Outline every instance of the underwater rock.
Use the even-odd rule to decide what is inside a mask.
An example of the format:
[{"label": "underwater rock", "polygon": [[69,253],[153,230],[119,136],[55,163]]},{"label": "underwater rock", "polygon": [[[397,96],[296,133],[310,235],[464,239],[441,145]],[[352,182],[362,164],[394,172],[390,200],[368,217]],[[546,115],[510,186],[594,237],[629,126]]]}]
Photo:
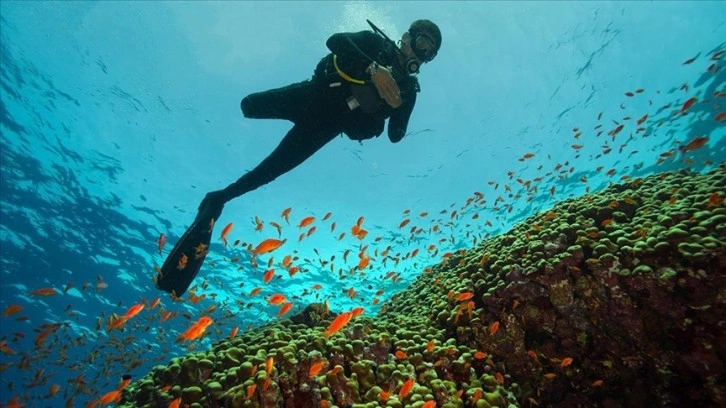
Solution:
[{"label": "underwater rock", "polygon": [[[726,207],[708,207],[707,201],[679,197],[680,206],[669,206],[670,190],[690,179],[689,192],[695,197],[706,197],[714,191],[712,186],[721,186],[719,193],[724,196],[725,177],[722,170],[717,169],[707,174],[669,173],[627,183],[629,188],[610,188],[593,196],[558,205],[545,215],[533,216],[522,224],[538,225],[540,229],[515,227],[530,240],[522,245],[529,251],[513,253],[508,239],[497,237],[482,243],[475,251],[479,257],[498,253],[496,263],[485,263],[484,274],[506,279],[509,283],[504,290],[496,290],[496,297],[483,297],[479,319],[461,319],[457,324],[470,326],[472,331],[448,328],[447,334],[455,336],[459,345],[471,345],[497,355],[503,362],[493,367],[509,374],[517,384],[519,401],[527,401],[539,389],[537,403],[558,406],[605,404],[632,406],[639,404],[666,405],[722,405],[726,390],[718,381],[723,381],[725,348],[721,344],[718,327],[724,320],[724,272],[726,268],[725,222]],[[551,234],[550,223],[565,224],[561,219],[578,219],[573,236],[566,234],[568,249],[552,254],[552,248],[563,245],[561,238]],[[501,321],[499,331],[493,336],[486,332],[487,322]],[[445,283],[446,269],[435,269],[429,280],[438,279]],[[493,285],[475,283],[476,295],[488,293]],[[536,266],[523,273],[514,262]],[[577,361],[563,368],[560,364],[567,356]],[[612,193],[619,189],[628,192],[614,201]],[[454,320],[438,318],[433,323],[451,325]],[[511,337],[513,329],[526,331],[526,336]],[[387,314],[404,313],[403,308],[394,306]],[[701,356],[700,368],[689,364],[698,360],[693,355]],[[601,203],[611,203],[617,211],[610,211]],[[432,312],[436,317],[447,311],[435,308]],[[603,221],[611,218],[616,222],[602,226]],[[425,290],[415,283],[410,290]]]}]

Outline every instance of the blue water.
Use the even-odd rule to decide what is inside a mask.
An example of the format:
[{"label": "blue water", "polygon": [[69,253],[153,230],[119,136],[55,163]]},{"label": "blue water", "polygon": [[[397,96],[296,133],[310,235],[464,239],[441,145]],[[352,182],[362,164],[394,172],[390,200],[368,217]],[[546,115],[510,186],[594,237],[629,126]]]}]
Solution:
[{"label": "blue water", "polygon": [[[362,305],[369,316],[447,252],[467,248],[564,199],[599,190],[610,183],[675,169],[708,170],[726,160],[725,124],[714,119],[726,103],[713,92],[725,92],[724,56],[714,62],[710,56],[726,47],[726,2],[514,2],[510,3],[224,2],[1,2],[0,43],[2,52],[0,222],[0,311],[19,304],[23,311],[0,319],[1,403],[17,396],[29,406],[62,406],[75,395],[73,403],[81,405],[114,388],[124,373],[139,379],[153,366],[228,336],[235,325],[241,330],[275,320],[278,308],[266,304],[265,297],[280,292],[295,302],[292,314],[315,301],[327,300],[335,311]],[[152,284],[153,272],[193,218],[203,194],[226,186],[265,158],[289,128],[289,122],[245,120],[238,108],[243,96],[309,78],[317,61],[326,54],[325,40],[335,32],[367,30],[367,18],[397,39],[415,18],[429,18],[440,26],[444,42],[436,60],[424,66],[419,77],[422,89],[404,141],[394,145],[385,136],[359,143],[340,136],[295,170],[227,205],[218,225],[234,224],[229,240],[255,245],[278,234],[270,222],[282,224],[286,245],[271,254],[276,265],[289,253],[303,271],[290,278],[282,267],[269,285],[261,283],[269,255],[252,267],[245,245],[224,248],[216,236],[197,284],[201,302],[175,302]],[[189,346],[174,343],[178,335],[212,307],[215,321],[203,339]],[[107,332],[108,317],[160,296],[162,304],[131,319],[123,331]],[[316,217],[316,232],[300,241],[297,223],[308,214]],[[677,148],[698,136],[709,136],[708,144],[681,157]],[[350,229],[362,215],[368,236],[361,241],[351,236]],[[372,258],[369,268],[355,272],[361,244]],[[40,288],[55,288],[60,294],[40,298],[29,293]],[[695,95],[699,100],[685,115],[677,114],[684,102]],[[160,256],[156,241],[163,232],[168,245]],[[627,125],[614,139],[606,134],[620,123]],[[634,122],[646,113],[650,115],[639,132]],[[289,227],[279,214],[291,206]],[[359,294],[353,300],[344,293],[352,286]],[[255,216],[265,223],[261,232],[255,231]],[[175,314],[162,324],[159,317],[168,310]],[[248,297],[254,287],[264,288],[258,297]],[[61,387],[56,396],[48,396],[53,383]],[[395,282],[385,276],[391,270],[401,277]],[[473,192],[482,193],[487,203],[477,202]],[[36,345],[36,335],[50,333]],[[721,70],[707,72],[713,63]]]}]

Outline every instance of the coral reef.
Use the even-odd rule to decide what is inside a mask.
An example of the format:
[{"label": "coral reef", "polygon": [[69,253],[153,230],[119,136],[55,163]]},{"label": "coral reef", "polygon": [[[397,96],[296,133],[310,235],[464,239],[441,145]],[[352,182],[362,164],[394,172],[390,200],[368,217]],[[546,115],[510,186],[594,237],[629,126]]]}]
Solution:
[{"label": "coral reef", "polygon": [[[163,407],[178,396],[191,407],[420,407],[432,399],[438,407],[574,406],[726,406],[724,317],[726,256],[726,207],[718,198],[726,197],[726,171],[719,167],[706,174],[683,172],[661,174],[612,186],[596,194],[568,200],[471,249],[455,253],[419,277],[409,288],[397,295],[375,319],[358,317],[340,332],[328,338],[323,333],[331,318],[320,320],[321,309],[308,309],[310,316],[281,321],[215,344],[210,350],[173,359],[167,366],[160,366],[125,390],[123,406]],[[325,363],[318,376],[309,376],[310,367],[321,360]],[[415,381],[409,394],[400,391],[409,378]],[[266,371],[266,363],[271,356],[275,368]]]}]

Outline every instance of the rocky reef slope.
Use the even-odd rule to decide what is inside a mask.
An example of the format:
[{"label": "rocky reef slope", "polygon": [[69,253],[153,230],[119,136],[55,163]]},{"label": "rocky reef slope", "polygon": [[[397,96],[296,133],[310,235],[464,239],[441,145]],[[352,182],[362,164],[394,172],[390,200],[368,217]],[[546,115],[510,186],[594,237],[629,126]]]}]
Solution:
[{"label": "rocky reef slope", "polygon": [[[124,392],[124,406],[164,407],[177,397],[192,407],[424,407],[550,406],[567,407],[726,406],[726,339],[724,335],[726,291],[726,171],[719,167],[706,174],[684,172],[660,174],[610,187],[600,192],[560,203],[550,210],[531,217],[507,233],[446,258],[385,306],[386,310],[375,318],[357,317],[341,331],[328,338],[323,334],[331,319],[320,308],[310,307],[302,315],[251,331],[232,340],[216,343],[210,350],[183,356],[155,369]],[[322,371],[310,377],[310,367],[323,361]],[[414,384],[409,394],[400,391],[411,378]]]}]

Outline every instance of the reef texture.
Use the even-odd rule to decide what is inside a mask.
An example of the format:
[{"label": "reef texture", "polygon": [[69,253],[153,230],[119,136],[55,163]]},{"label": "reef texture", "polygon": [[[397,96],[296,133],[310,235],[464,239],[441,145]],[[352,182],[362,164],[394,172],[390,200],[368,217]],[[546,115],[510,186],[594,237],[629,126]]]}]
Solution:
[{"label": "reef texture", "polygon": [[[233,340],[215,343],[211,350],[173,359],[168,366],[159,366],[124,392],[124,406],[160,407],[179,397],[192,407],[420,407],[432,399],[438,407],[550,406],[561,407],[726,406],[726,339],[724,335],[726,291],[726,173],[722,167],[705,174],[682,172],[661,174],[610,187],[598,193],[562,202],[550,210],[533,216],[509,232],[447,257],[387,304],[384,311],[374,319],[359,317],[329,339],[323,333],[331,319],[316,312],[293,321],[286,320],[247,332]],[[411,392],[402,398],[397,394],[409,378],[416,380]],[[312,363],[326,362],[317,377],[307,375]],[[269,375],[264,367],[271,356],[275,364]]]}]

